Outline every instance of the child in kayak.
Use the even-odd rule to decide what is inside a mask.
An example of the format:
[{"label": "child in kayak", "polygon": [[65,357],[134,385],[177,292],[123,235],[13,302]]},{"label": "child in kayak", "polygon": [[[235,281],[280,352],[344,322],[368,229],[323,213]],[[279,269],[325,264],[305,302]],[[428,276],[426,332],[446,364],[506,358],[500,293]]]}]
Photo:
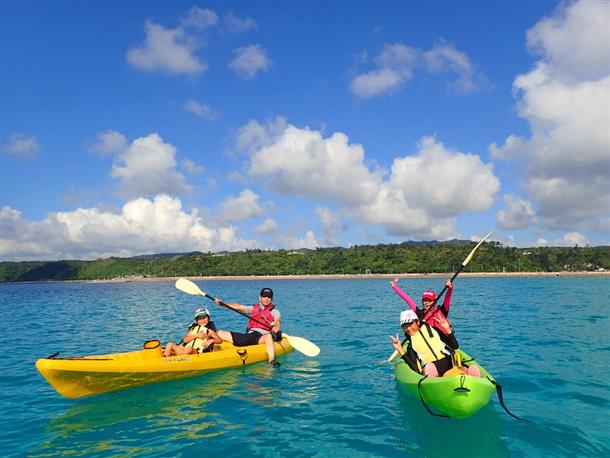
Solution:
[{"label": "child in kayak", "polygon": [[[403,347],[398,337],[390,336],[392,344],[404,361],[415,371],[431,377],[440,377],[453,367],[453,362],[451,351],[459,348],[458,342],[446,318],[439,316],[438,321],[439,326],[443,329],[443,333],[438,333],[436,329],[425,323],[421,327],[417,314],[412,310],[406,310],[400,313],[400,324],[408,340],[407,346]],[[477,366],[473,365],[469,367],[465,366],[461,368],[465,374],[477,377],[481,377],[480,370]]]},{"label": "child in kayak", "polygon": [[218,336],[215,325],[211,320],[210,311],[206,308],[201,308],[195,311],[194,323],[190,325],[186,334],[179,345],[169,341],[164,350],[164,356],[167,357],[174,355],[184,355],[188,354],[208,352],[213,350],[213,344],[222,344],[222,339]]},{"label": "child in kayak", "polygon": [[445,284],[448,288],[442,305],[436,307],[432,310],[429,310],[436,299],[436,293],[432,290],[426,290],[422,295],[422,304],[423,308],[418,308],[412,298],[398,287],[398,282],[399,278],[395,278],[390,284],[395,292],[408,304],[411,310],[415,312],[420,320],[429,324],[441,333],[447,335],[444,329],[440,324],[440,320],[444,319],[450,325],[447,317],[449,312],[453,287],[451,281],[448,280]]},{"label": "child in kayak", "polygon": [[[272,302],[273,296],[273,292],[271,288],[263,288],[260,293],[259,298],[259,303],[252,306],[248,306],[237,303],[228,303],[227,305],[237,311],[243,313],[250,315],[250,319],[247,325],[246,333],[242,333],[223,330],[217,332],[222,340],[230,342],[237,346],[247,346],[259,344],[265,344],[269,362],[272,367],[279,367],[280,363],[275,360],[275,352],[274,341],[281,341],[282,337],[280,328],[281,324],[281,315],[279,311]],[[215,302],[219,304],[223,302],[220,298],[215,298]]]}]

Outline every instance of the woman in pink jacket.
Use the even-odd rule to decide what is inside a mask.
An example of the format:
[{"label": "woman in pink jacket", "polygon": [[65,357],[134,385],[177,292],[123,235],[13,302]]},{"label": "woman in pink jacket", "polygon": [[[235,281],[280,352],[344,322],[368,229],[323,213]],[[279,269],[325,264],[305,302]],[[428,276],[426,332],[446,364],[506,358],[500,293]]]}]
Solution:
[{"label": "woman in pink jacket", "polygon": [[435,307],[431,310],[432,305],[436,299],[436,293],[432,290],[426,290],[422,295],[422,308],[418,308],[412,298],[398,287],[398,282],[399,278],[395,278],[390,284],[395,292],[407,303],[411,310],[415,312],[421,321],[427,322],[430,326],[434,327],[437,331],[447,335],[447,333],[441,322],[443,318],[449,322],[447,318],[449,311],[453,287],[451,281],[448,280],[445,284],[448,288],[442,305]]}]

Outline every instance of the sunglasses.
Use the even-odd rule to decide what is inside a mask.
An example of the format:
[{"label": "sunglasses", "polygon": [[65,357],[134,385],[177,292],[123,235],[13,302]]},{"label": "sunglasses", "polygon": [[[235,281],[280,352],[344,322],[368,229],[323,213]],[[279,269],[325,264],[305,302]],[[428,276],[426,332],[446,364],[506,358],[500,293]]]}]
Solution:
[{"label": "sunglasses", "polygon": [[273,298],[273,295],[269,293],[263,293],[262,292],[261,297]]},{"label": "sunglasses", "polygon": [[201,319],[210,317],[207,315],[200,315],[195,318],[197,319]]}]

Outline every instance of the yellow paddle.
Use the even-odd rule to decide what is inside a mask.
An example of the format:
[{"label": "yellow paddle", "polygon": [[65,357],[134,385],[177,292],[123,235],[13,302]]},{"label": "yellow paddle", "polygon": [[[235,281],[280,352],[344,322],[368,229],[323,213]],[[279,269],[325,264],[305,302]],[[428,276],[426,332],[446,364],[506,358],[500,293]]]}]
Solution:
[{"label": "yellow paddle", "polygon": [[[459,268],[455,273],[450,280],[452,283],[455,279],[467,265],[471,260],[474,254],[481,244],[488,238],[492,235],[494,231],[492,229],[486,236],[482,238],[472,250],[462,263]],[[433,309],[436,305],[436,303],[447,290],[446,284],[443,289],[439,294],[425,315],[430,316]],[[392,354],[388,359],[388,362],[390,362],[397,356],[398,352],[395,350]]]},{"label": "yellow paddle", "polygon": [[[288,341],[293,348],[309,357],[316,357],[320,352],[319,347],[313,343],[301,337],[287,335],[284,331],[282,334]],[[176,288],[188,294],[203,296],[213,301],[216,301],[214,297],[201,290],[196,284],[184,278],[179,278],[175,284]],[[225,303],[221,301],[220,305],[229,309],[246,317],[251,318],[248,314],[242,312],[234,309]],[[253,320],[263,325],[265,324],[255,320]]]}]

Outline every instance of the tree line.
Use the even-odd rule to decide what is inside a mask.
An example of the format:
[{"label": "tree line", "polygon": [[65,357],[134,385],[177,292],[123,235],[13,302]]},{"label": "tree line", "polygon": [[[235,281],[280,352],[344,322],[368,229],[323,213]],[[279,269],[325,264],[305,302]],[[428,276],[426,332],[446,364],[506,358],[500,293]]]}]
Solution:
[{"label": "tree line", "polygon": [[[221,276],[276,275],[427,273],[454,273],[474,246],[474,242],[454,240],[447,242],[408,242],[397,244],[359,245],[347,248],[342,247],[293,250],[248,250],[239,252],[166,254],[152,255],[123,258],[113,257],[91,261],[77,260],[0,262],[0,282],[9,282],[64,280],[96,280],[135,277]],[[610,270],[610,246],[586,247],[548,247],[520,248],[504,246],[497,242],[486,242],[478,250],[465,272],[553,272]]]}]

